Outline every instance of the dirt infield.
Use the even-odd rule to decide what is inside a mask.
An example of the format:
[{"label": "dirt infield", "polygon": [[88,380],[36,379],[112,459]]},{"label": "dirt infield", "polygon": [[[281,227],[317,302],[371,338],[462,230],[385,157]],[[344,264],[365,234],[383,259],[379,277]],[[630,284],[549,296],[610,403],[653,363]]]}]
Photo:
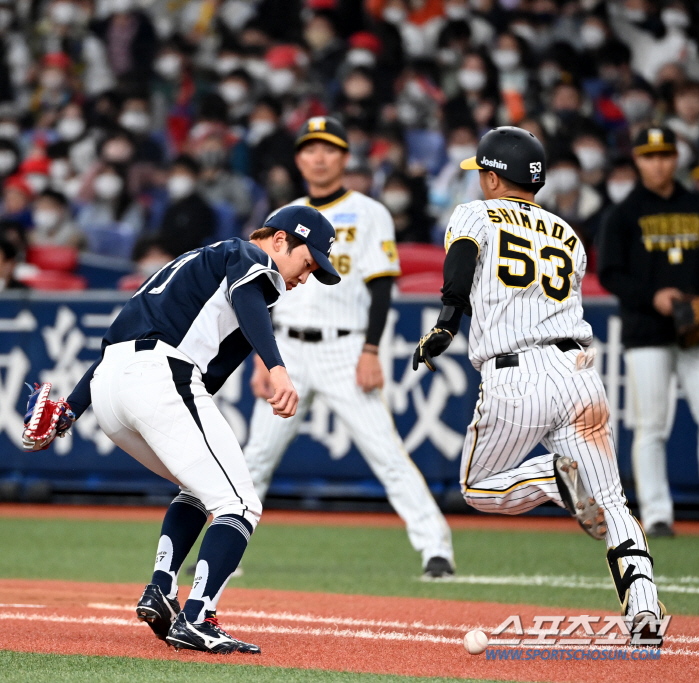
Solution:
[{"label": "dirt infield", "polygon": [[240,664],[250,663],[288,667],[429,676],[444,676],[558,682],[630,683],[671,680],[675,683],[695,681],[699,678],[699,617],[675,617],[670,625],[666,645],[658,661],[494,661],[468,655],[462,645],[463,634],[470,628],[481,627],[488,633],[512,614],[519,614],[526,629],[535,615],[553,613],[575,615],[574,611],[518,605],[387,597],[376,597],[264,590],[226,589],[219,606],[219,619],[233,632],[261,646],[263,653],[260,657],[235,655],[228,658],[184,652],[177,653],[153,637],[147,627],[136,620],[133,609],[142,589],[142,585],[83,583],[0,579],[0,649],[65,654],[81,654]]},{"label": "dirt infield", "polygon": [[[13,518],[67,519],[129,521],[162,521],[166,508],[156,507],[56,505],[0,503],[0,517]],[[404,523],[395,513],[331,512],[265,510],[262,517],[261,524],[317,526],[362,526],[388,528],[404,528]],[[566,517],[557,518],[525,516],[517,517],[482,515],[447,515],[447,521],[452,529],[558,532],[579,533],[579,528],[573,519]],[[677,521],[674,526],[678,535],[699,535],[699,522],[689,521]]]}]

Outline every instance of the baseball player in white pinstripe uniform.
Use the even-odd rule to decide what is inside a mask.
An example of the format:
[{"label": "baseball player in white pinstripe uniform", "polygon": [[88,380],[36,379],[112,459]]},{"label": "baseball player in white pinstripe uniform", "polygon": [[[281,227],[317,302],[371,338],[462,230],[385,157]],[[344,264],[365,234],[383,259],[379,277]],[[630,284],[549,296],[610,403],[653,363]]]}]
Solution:
[{"label": "baseball player in white pinstripe uniform", "polygon": [[335,226],[336,237],[331,258],[342,279],[331,296],[309,281],[309,292],[293,291],[288,302],[280,301],[273,314],[277,340],[301,400],[295,417],[283,421],[275,417],[266,400],[270,390],[267,371],[259,361],[252,379],[253,392],[259,397],[252,417],[249,440],[244,452],[258,496],[264,498],[274,471],[290,442],[294,439],[316,395],[320,396],[347,426],[359,450],[385,489],[390,503],[405,522],[411,544],[421,555],[425,575],[438,578],[453,573],[453,554],[450,530],[423,478],[405,450],[382,395],[383,377],[378,358],[378,346],[388,313],[393,279],[400,274],[392,217],[382,204],[360,193],[344,190],[342,180],[348,159],[346,134],[339,122],[326,116],[309,119],[297,138],[297,163],[309,187],[309,196],[297,200],[292,204],[311,204]]},{"label": "baseball player in white pinstripe uniform", "polygon": [[[539,141],[528,132],[511,126],[492,130],[481,139],[476,156],[461,163],[464,169],[478,169],[485,199],[456,207],[447,229],[442,308],[436,327],[422,338],[414,356],[414,369],[422,362],[434,370],[433,357],[443,352],[458,331],[463,312],[470,316],[469,353],[472,364],[482,375],[481,395],[465,439],[461,471],[461,488],[466,501],[478,510],[508,514],[522,514],[549,499],[568,509],[592,537],[607,540],[608,561],[625,616],[648,637],[663,614],[653,579],[653,565],[642,529],[628,509],[619,478],[606,394],[588,347],[592,340],[591,328],[583,319],[580,286],[586,267],[585,250],[569,224],[534,204],[534,194],[545,182],[545,153]],[[540,441],[550,452],[524,461],[527,455]]]}]

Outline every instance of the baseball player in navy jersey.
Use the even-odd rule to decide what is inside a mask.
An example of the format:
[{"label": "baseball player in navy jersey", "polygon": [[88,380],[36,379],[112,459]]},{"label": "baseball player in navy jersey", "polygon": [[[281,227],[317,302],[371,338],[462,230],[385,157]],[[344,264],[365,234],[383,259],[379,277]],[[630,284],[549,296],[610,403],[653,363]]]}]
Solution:
[{"label": "baseball player in navy jersey", "polygon": [[[227,581],[237,567],[262,512],[239,444],[212,397],[253,348],[269,371],[271,389],[268,404],[275,416],[292,418],[299,400],[275,341],[269,311],[286,291],[306,282],[311,272],[319,283],[335,284],[341,280],[328,258],[336,234],[331,224],[313,208],[297,206],[282,209],[251,235],[250,242],[233,239],[188,252],[163,267],[134,294],[104,336],[102,358],[91,367],[67,400],[78,419],[91,402],[100,427],[116,444],[148,468],[182,488],[165,514],[151,583],[147,585],[136,609],[138,618],[148,623],[156,636],[174,647],[224,654],[233,652],[260,653],[259,647],[236,640],[217,624],[215,608]],[[203,537],[192,590],[181,611],[177,598],[179,570],[211,513],[214,520]]]},{"label": "baseball player in navy jersey", "polygon": [[338,121],[329,117],[315,117],[306,122],[298,136],[296,162],[308,185],[309,195],[293,202],[292,206],[314,206],[333,224],[337,237],[331,258],[343,281],[336,288],[316,287],[312,281],[302,290],[296,290],[273,311],[278,344],[300,397],[298,414],[282,423],[275,419],[266,400],[272,391],[265,365],[258,358],[251,385],[258,399],[253,413],[245,455],[257,493],[264,499],[273,473],[290,442],[294,439],[316,395],[323,399],[348,428],[355,444],[385,489],[390,503],[406,524],[410,542],[422,556],[423,571],[429,578],[453,574],[454,568],[450,530],[422,476],[406,452],[381,392],[383,377],[378,355],[378,346],[390,306],[392,283],[400,273],[392,219],[384,205],[360,193],[343,188],[344,170],[349,158],[346,132]]},{"label": "baseball player in navy jersey", "polygon": [[[482,376],[480,397],[465,439],[461,470],[461,488],[466,501],[478,510],[508,514],[522,514],[549,499],[567,508],[593,538],[606,540],[608,562],[626,618],[647,638],[664,612],[653,579],[653,565],[642,529],[628,509],[620,482],[606,396],[599,374],[593,365],[592,330],[583,317],[580,288],[586,267],[586,256],[580,240],[565,221],[534,204],[534,195],[545,183],[545,156],[541,144],[531,133],[515,127],[500,127],[489,132],[480,140],[476,156],[461,163],[463,169],[478,169],[485,200],[456,206],[447,229],[442,311],[435,327],[421,339],[412,364],[416,370],[422,361],[434,371],[434,357],[445,351],[458,331],[463,312],[470,316],[469,357]],[[526,456],[540,441],[550,452],[524,461]]]}]

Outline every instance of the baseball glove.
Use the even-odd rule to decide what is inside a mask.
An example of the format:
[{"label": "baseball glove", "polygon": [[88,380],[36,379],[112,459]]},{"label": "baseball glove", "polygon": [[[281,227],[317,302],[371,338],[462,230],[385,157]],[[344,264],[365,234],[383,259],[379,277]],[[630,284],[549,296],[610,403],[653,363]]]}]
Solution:
[{"label": "baseball glove", "polygon": [[438,328],[434,328],[421,338],[413,356],[413,370],[417,370],[421,362],[425,364],[430,371],[435,372],[436,368],[433,357],[440,355],[447,349],[454,337],[450,331]]},{"label": "baseball glove", "polygon": [[680,347],[685,348],[696,346],[699,342],[699,296],[688,295],[680,299],[673,301],[673,310],[672,314],[677,334],[678,343]]},{"label": "baseball glove", "polygon": [[27,411],[24,421],[25,427],[22,440],[24,451],[37,451],[46,449],[55,438],[65,436],[71,427],[76,418],[68,403],[62,398],[57,401],[50,400],[49,395],[52,385],[48,382],[41,385],[35,383],[35,388],[30,395],[27,406]]}]

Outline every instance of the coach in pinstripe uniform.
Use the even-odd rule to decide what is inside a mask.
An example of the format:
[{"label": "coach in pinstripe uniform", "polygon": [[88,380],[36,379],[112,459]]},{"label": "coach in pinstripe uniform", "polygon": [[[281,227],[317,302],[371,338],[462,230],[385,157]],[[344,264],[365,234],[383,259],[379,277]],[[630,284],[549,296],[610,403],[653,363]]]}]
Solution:
[{"label": "coach in pinstripe uniform", "polygon": [[274,313],[277,341],[301,401],[295,417],[282,421],[274,416],[266,399],[271,391],[268,372],[259,359],[251,382],[257,399],[250,427],[250,437],[244,452],[259,498],[264,498],[273,473],[307,413],[315,395],[321,396],[348,428],[353,440],[385,489],[390,502],[406,524],[410,542],[421,553],[424,574],[435,578],[453,574],[453,554],[450,530],[421,475],[406,452],[381,393],[383,378],[378,356],[378,346],[387,317],[393,280],[400,274],[392,217],[382,204],[360,193],[345,190],[341,183],[349,156],[346,133],[340,123],[329,117],[315,117],[306,122],[298,135],[296,162],[309,187],[309,195],[291,204],[313,206],[331,222],[337,235],[330,258],[343,280],[333,288],[314,287],[313,282],[295,291],[277,305]]}]

